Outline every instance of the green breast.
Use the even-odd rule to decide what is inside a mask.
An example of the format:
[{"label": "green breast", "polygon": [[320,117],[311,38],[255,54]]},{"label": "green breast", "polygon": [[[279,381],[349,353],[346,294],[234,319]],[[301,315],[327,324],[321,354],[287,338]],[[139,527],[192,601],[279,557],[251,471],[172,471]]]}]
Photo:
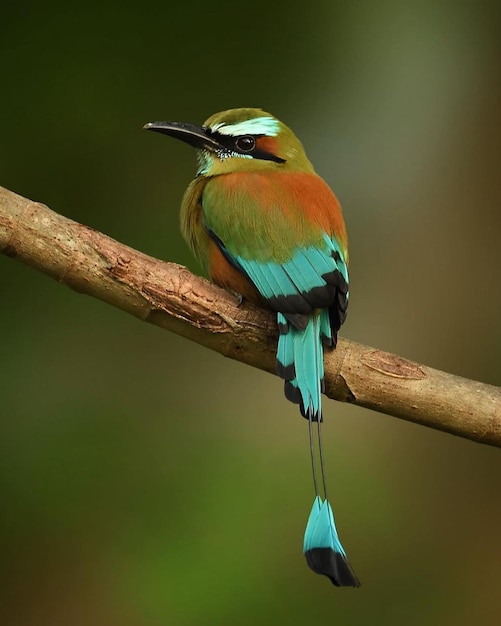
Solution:
[{"label": "green breast", "polygon": [[214,232],[232,255],[255,261],[281,263],[290,259],[295,249],[304,246],[324,246],[322,231],[316,224],[309,222],[298,198],[293,196],[285,185],[280,184],[280,177],[257,173],[237,173],[210,178],[204,187],[202,200],[203,220],[205,227]]}]

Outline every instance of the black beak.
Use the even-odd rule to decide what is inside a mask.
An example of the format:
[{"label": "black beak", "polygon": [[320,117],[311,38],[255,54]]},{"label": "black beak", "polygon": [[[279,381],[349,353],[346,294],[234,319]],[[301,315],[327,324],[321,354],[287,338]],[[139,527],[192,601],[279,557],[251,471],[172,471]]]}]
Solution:
[{"label": "black beak", "polygon": [[198,149],[207,149],[213,151],[217,149],[221,149],[222,146],[208,134],[207,130],[203,127],[181,122],[152,122],[144,125],[143,129],[150,130],[162,133],[181,140]]}]

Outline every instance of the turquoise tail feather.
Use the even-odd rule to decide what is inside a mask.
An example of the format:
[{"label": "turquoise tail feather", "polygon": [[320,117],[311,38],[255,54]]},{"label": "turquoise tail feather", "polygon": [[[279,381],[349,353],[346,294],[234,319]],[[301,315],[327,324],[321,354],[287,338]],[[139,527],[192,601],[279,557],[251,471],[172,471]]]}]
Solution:
[{"label": "turquoise tail feather", "polygon": [[[288,399],[300,405],[301,414],[308,419],[314,483],[316,495],[307,524],[304,537],[303,550],[308,564],[314,572],[328,576],[334,585],[358,587],[360,584],[352,569],[338,536],[331,506],[327,498],[322,453],[320,424],[322,420],[321,395],[323,388],[324,367],[323,362],[323,344],[332,346],[332,337],[328,310],[321,310],[314,313],[309,319],[304,329],[298,329],[281,313],[276,314],[280,332],[277,353],[277,372],[285,381],[285,394]],[[324,500],[318,495],[312,435],[312,422],[317,422],[318,444],[324,494]]]},{"label": "turquoise tail feather", "polygon": [[329,319],[329,314],[327,310],[321,310],[310,317],[304,329],[299,329],[290,323],[282,313],[277,314],[280,333],[277,352],[277,372],[285,381],[285,394],[288,399],[295,403],[299,404],[302,415],[315,421],[321,420],[321,395],[323,388],[324,371],[322,342],[332,341]]}]

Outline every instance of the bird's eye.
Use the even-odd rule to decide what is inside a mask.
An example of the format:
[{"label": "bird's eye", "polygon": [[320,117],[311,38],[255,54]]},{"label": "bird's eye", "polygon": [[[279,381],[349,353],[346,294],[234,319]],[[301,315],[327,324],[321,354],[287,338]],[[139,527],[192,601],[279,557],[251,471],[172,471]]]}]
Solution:
[{"label": "bird's eye", "polygon": [[246,136],[241,136],[237,138],[235,144],[236,148],[242,152],[248,152],[252,151],[255,147],[256,143],[255,138],[249,135],[244,135]]}]

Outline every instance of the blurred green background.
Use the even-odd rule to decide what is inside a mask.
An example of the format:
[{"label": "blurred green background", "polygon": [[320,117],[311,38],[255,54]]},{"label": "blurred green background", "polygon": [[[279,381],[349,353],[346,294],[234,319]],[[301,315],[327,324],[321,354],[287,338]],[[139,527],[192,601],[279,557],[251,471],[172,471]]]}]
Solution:
[{"label": "blurred green background", "polygon": [[[7,257],[0,257],[2,356],[0,364],[0,534],[1,574],[0,623],[4,626],[109,626],[302,624],[464,625],[501,623],[501,476],[499,451],[352,406],[327,402],[325,433],[329,477],[340,535],[363,585],[360,590],[338,589],[308,570],[301,553],[302,534],[312,497],[305,422],[283,397],[280,380],[206,350],[66,288]],[[238,106],[262,106],[294,128],[320,172],[343,202],[351,244],[351,307],[343,336],[467,377],[501,385],[500,186],[501,106],[499,4],[485,1],[357,2],[128,2],[104,3],[90,0],[84,4],[26,2],[2,6],[0,26],[0,184],[151,255],[182,263],[199,272],[177,230],[180,198],[195,169],[193,152],[181,143],[141,131],[144,122],[161,119],[201,122],[215,111]]]}]

